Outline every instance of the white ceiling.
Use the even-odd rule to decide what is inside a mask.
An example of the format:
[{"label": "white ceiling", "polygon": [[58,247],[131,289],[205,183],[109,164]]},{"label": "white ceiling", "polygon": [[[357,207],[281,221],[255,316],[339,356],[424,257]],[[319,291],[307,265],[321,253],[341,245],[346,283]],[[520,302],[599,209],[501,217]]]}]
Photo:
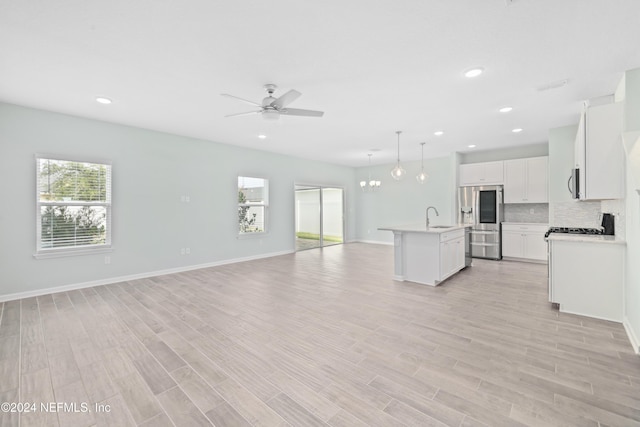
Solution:
[{"label": "white ceiling", "polygon": [[[426,141],[425,157],[437,157],[476,144],[478,150],[546,142],[548,129],[576,122],[582,100],[612,93],[624,70],[640,67],[640,0],[326,0],[313,2],[296,0],[238,0],[234,1],[118,0],[0,0],[0,101],[351,166],[366,166],[369,149],[377,148],[372,164],[394,162],[397,130],[401,130],[401,159],[420,159],[420,142]],[[270,82],[279,86],[276,96],[294,88],[303,94],[291,107],[326,111],[323,118],[283,117],[276,123],[264,121],[259,115],[225,118],[226,114],[252,110],[251,106],[220,96],[223,92],[259,102],[265,95],[262,86]],[[480,65],[487,71],[475,80],[462,77],[463,70]],[[536,88],[568,78],[567,86],[542,92]],[[115,101],[109,107],[95,103],[95,96],[107,96]],[[515,109],[503,115],[496,110],[508,104]],[[515,126],[525,129],[519,135],[511,132]],[[444,136],[434,137],[433,131],[445,130]],[[264,133],[269,137],[260,141],[257,134]]]}]

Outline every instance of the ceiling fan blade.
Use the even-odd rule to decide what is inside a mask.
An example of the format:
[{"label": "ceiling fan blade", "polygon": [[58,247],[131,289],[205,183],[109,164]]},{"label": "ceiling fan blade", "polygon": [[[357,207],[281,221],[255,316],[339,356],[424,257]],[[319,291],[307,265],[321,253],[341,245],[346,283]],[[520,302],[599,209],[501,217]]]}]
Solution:
[{"label": "ceiling fan blade", "polygon": [[296,109],[289,108],[281,110],[280,109],[280,113],[286,115],[297,116],[318,117],[322,117],[324,114],[324,112],[320,111],[301,109]]},{"label": "ceiling fan blade", "polygon": [[283,108],[301,96],[301,93],[295,90],[290,90],[278,98],[270,104],[274,108],[279,109]]},{"label": "ceiling fan blade", "polygon": [[230,117],[246,115],[257,114],[263,112],[260,110],[256,111],[254,111],[239,113],[227,115],[224,117]]},{"label": "ceiling fan blade", "polygon": [[224,96],[236,99],[237,100],[244,102],[257,107],[261,107],[261,104],[251,101],[245,99],[232,95],[224,93],[222,93],[221,96]]}]

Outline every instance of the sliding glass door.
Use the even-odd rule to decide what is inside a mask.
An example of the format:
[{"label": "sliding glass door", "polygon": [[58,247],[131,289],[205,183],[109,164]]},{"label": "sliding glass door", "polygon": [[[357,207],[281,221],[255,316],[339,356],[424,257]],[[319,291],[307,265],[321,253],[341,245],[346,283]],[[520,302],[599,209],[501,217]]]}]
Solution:
[{"label": "sliding glass door", "polygon": [[296,250],[303,250],[344,243],[344,192],[342,188],[328,187],[295,185],[295,220]]}]

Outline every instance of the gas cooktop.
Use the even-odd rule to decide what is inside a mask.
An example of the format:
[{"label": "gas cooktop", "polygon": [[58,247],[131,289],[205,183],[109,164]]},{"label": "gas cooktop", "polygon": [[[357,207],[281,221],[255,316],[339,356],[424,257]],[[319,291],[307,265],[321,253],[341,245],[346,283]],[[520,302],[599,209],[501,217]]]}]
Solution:
[{"label": "gas cooktop", "polygon": [[599,235],[603,235],[603,230],[599,228],[589,228],[567,227],[550,227],[548,231],[545,234],[545,238],[549,236],[552,233],[559,233],[578,234]]}]

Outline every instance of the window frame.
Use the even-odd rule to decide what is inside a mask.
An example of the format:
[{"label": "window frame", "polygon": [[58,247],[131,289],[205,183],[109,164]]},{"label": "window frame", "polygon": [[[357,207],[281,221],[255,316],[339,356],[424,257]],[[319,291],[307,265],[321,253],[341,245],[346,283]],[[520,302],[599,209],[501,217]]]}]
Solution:
[{"label": "window frame", "polygon": [[[34,157],[35,173],[35,205],[36,237],[34,258],[39,259],[53,258],[104,253],[112,252],[112,219],[113,197],[113,166],[111,160],[84,157],[80,158],[70,156],[36,153]],[[96,164],[106,166],[109,168],[107,187],[108,188],[106,202],[58,201],[44,202],[40,200],[39,175],[40,174],[39,165],[39,160],[51,160],[74,163]],[[105,208],[105,243],[97,244],[48,248],[42,248],[42,221],[41,208],[44,206],[96,206]]]},{"label": "window frame", "polygon": [[245,232],[241,232],[239,228],[238,217],[236,217],[236,233],[238,239],[243,239],[257,237],[263,237],[269,234],[269,198],[269,179],[263,176],[258,175],[238,174],[236,178],[236,199],[240,188],[238,182],[241,178],[256,179],[263,180],[264,186],[263,203],[242,203],[236,202],[236,209],[243,207],[254,207],[258,206],[263,208],[263,231]]}]

